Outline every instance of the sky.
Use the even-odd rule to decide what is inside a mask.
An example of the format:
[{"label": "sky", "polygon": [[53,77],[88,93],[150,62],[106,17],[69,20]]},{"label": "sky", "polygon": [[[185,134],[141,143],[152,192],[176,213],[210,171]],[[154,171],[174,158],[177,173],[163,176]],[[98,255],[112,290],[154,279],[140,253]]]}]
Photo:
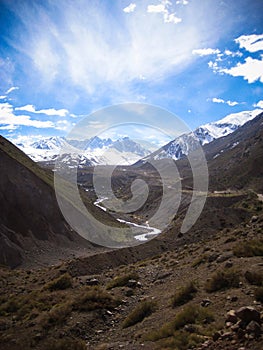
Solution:
[{"label": "sky", "polygon": [[[221,118],[228,114],[263,107],[263,0],[257,0],[170,0],[129,1],[123,0],[44,0],[1,0],[0,8],[0,133],[11,140],[31,140],[35,138],[66,135],[85,117],[94,125],[103,124],[104,117],[95,112],[105,107],[129,102],[148,104],[160,107],[182,119],[190,129]],[[117,121],[125,123],[130,123],[130,113],[124,114]],[[166,114],[160,114],[160,120],[165,120]]]}]

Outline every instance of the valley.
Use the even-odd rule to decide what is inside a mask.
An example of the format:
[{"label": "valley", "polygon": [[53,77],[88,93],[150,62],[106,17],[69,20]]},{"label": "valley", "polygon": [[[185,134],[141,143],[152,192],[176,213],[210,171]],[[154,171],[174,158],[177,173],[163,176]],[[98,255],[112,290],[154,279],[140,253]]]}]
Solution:
[{"label": "valley", "polygon": [[[143,157],[134,164],[117,166],[112,173],[110,191],[99,197],[94,184],[94,165],[79,166],[77,173],[78,190],[86,209],[100,222],[104,223],[112,229],[131,227],[135,229],[128,245],[118,249],[104,247],[86,240],[71,228],[61,213],[56,199],[53,181],[55,171],[54,162],[42,162],[40,167],[15,146],[1,136],[0,143],[0,159],[2,172],[0,178],[1,212],[0,231],[1,237],[0,298],[0,349],[7,350],[33,349],[42,350],[53,350],[168,349],[180,350],[195,349],[262,350],[263,294],[263,200],[263,161],[263,113],[261,112],[222,136],[203,144],[203,150],[207,161],[209,180],[206,202],[199,218],[187,232],[182,232],[181,228],[194,194],[194,177],[186,154],[177,153],[180,143],[167,144],[159,152]],[[137,191],[143,195],[144,183],[148,185],[148,199],[135,210],[117,211],[119,201],[127,204],[138,193],[131,187],[135,180],[139,180]],[[178,170],[178,175],[163,184],[162,178],[154,166],[165,168],[164,151]],[[78,207],[71,200],[72,183],[64,181],[66,192],[61,192],[71,211],[78,211]],[[167,212],[172,205],[178,208],[176,214],[162,230]],[[106,175],[110,168],[110,164],[103,164],[100,173],[102,183],[107,181]],[[163,193],[171,193],[167,198],[168,208],[161,205]],[[158,212],[158,225],[153,225],[151,219]],[[96,237],[102,232],[90,232]]]}]

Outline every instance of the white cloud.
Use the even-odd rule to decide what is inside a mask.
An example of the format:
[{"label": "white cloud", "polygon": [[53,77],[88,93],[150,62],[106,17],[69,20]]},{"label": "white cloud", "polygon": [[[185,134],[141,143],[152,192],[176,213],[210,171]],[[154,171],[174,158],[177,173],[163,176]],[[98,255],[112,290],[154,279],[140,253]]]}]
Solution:
[{"label": "white cloud", "polygon": [[220,54],[220,50],[218,49],[207,48],[203,49],[196,49],[192,50],[192,54],[195,54],[201,56],[201,57],[204,56],[216,54],[218,54],[216,55]]},{"label": "white cloud", "polygon": [[70,122],[67,120],[59,120],[56,124],[56,128],[57,130],[68,131],[72,128],[72,126],[71,122]]},{"label": "white cloud", "polygon": [[166,8],[164,4],[159,4],[157,5],[148,5],[147,8],[147,12],[150,13],[162,13],[166,12]]},{"label": "white cloud", "polygon": [[217,103],[223,103],[226,102],[222,99],[216,98],[212,98],[212,102]]},{"label": "white cloud", "polygon": [[178,17],[173,13],[170,14],[166,13],[164,15],[164,22],[167,23],[172,23],[177,24],[181,22],[182,20],[182,19]]},{"label": "white cloud", "polygon": [[0,99],[6,99],[8,97],[6,95],[2,95],[1,94]]},{"label": "white cloud", "polygon": [[187,0],[177,0],[176,3],[176,4],[185,5],[189,4],[189,1]]},{"label": "white cloud", "polygon": [[27,105],[20,107],[16,107],[15,110],[20,111],[25,111],[37,114],[44,114],[50,116],[57,116],[64,117],[69,113],[67,109],[61,109],[57,110],[53,108],[46,109],[36,110],[34,105]]},{"label": "white cloud", "polygon": [[231,101],[229,100],[225,102],[230,106],[234,106],[239,104],[239,103],[235,101]]},{"label": "white cloud", "polygon": [[15,130],[19,127],[16,125],[9,124],[9,125],[0,126],[0,130],[9,130],[10,131]]},{"label": "white cloud", "polygon": [[160,4],[156,5],[148,5],[147,10],[148,13],[161,13],[163,14],[163,18],[165,23],[172,23],[177,24],[181,22],[182,20],[181,18],[177,17],[175,13],[170,13],[169,11],[169,7],[173,4],[168,0],[162,0]]},{"label": "white cloud", "polygon": [[214,98],[216,97],[212,98],[212,102],[217,103],[221,103],[226,104],[230,106],[234,106],[239,104],[239,103],[235,101],[229,101],[231,100],[224,101],[226,100],[219,98]]},{"label": "white cloud", "polygon": [[215,74],[218,70],[219,69],[217,61],[213,62],[214,61],[209,61],[208,63],[208,67],[212,69]]},{"label": "white cloud", "polygon": [[[14,34],[15,40],[10,42],[21,56],[21,62],[29,61],[33,65],[24,66],[24,74],[28,74],[29,80],[33,76],[38,78],[39,90],[48,89],[49,93],[60,94],[60,98],[66,100],[73,90],[76,94],[85,92],[97,99],[107,91],[109,98],[114,99],[118,102],[132,96],[133,83],[137,83],[140,76],[145,76],[147,84],[154,82],[159,82],[171,74],[176,75],[185,69],[194,59],[191,54],[192,50],[199,47],[205,43],[209,47],[213,47],[222,34],[229,30],[230,24],[224,22],[226,14],[219,12],[216,5],[212,7],[209,2],[192,2],[190,6],[181,8],[174,6],[170,1],[153,1],[151,7],[137,5],[136,9],[131,16],[121,10],[118,21],[114,16],[109,16],[104,5],[99,3],[90,2],[88,7],[86,1],[82,0],[75,2],[64,0],[62,6],[56,4],[55,11],[48,7],[37,5],[33,7],[27,3],[23,6],[11,6],[23,24],[23,28],[16,26],[17,30],[23,30]],[[173,6],[181,10],[180,15],[174,11]],[[146,13],[147,9],[154,13]]]},{"label": "white cloud", "polygon": [[243,35],[234,40],[238,45],[239,43],[240,48],[244,48],[246,50],[250,52],[256,52],[262,50],[263,50],[263,34],[260,35],[254,34],[250,35]]},{"label": "white cloud", "polygon": [[263,55],[261,55],[261,60],[255,59],[248,57],[245,59],[245,63],[239,63],[235,66],[229,69],[225,68],[221,68],[218,70],[221,74],[222,73],[228,74],[235,77],[241,76],[239,77],[242,77],[249,82],[247,83],[252,83],[258,80],[263,83]]},{"label": "white cloud", "polygon": [[20,88],[14,86],[10,88],[4,93],[7,95],[13,91],[18,89]]},{"label": "white cloud", "polygon": [[30,126],[38,128],[53,128],[56,126],[50,121],[46,121],[34,120],[29,117],[31,116],[23,115],[16,115],[13,113],[14,111],[13,107],[10,103],[6,102],[4,103],[0,103],[0,124],[3,124],[3,126],[7,125],[11,128],[10,129],[14,128],[15,125],[26,126]]},{"label": "white cloud", "polygon": [[227,49],[224,51],[224,53],[225,55],[233,57],[241,57],[244,55],[239,51],[234,52]]},{"label": "white cloud", "polygon": [[136,4],[134,3],[130,3],[128,6],[123,9],[124,12],[129,13],[134,12],[135,8],[136,8]]},{"label": "white cloud", "polygon": [[262,109],[263,109],[263,100],[258,101],[256,104],[252,105],[255,107],[258,107]]}]

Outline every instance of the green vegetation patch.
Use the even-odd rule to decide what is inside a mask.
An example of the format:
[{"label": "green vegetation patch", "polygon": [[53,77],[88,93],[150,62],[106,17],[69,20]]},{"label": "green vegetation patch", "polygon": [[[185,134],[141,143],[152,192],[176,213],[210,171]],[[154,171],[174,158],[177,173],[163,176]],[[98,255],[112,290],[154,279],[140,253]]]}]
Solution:
[{"label": "green vegetation patch", "polygon": [[82,290],[76,297],[75,301],[73,303],[73,309],[86,312],[84,311],[90,311],[98,309],[113,309],[120,304],[120,301],[104,290],[100,287],[94,286],[96,287],[87,287]]},{"label": "green vegetation patch", "polygon": [[156,303],[152,301],[144,301],[138,305],[126,318],[123,323],[123,328],[126,328],[134,325],[140,322],[145,318],[151,315],[156,309]]},{"label": "green vegetation patch", "polygon": [[72,287],[72,277],[67,273],[65,273],[47,284],[46,287],[48,289],[51,291],[60,290],[64,290]]},{"label": "green vegetation patch", "polygon": [[77,339],[72,339],[68,337],[65,337],[61,339],[52,339],[47,341],[44,346],[43,350],[87,350],[87,347],[84,341]]},{"label": "green vegetation patch", "polygon": [[232,288],[237,288],[239,285],[240,280],[239,273],[232,269],[228,269],[230,270],[224,270],[216,271],[206,283],[205,286],[205,290],[210,293],[221,290]]},{"label": "green vegetation patch", "polygon": [[174,336],[176,331],[182,330],[183,327],[187,325],[193,324],[200,325],[210,323],[214,321],[214,316],[207,308],[203,308],[199,306],[193,305],[187,305],[186,307],[176,314],[175,318],[170,322],[165,323],[162,327],[149,333],[145,336],[145,340],[156,341]]},{"label": "green vegetation patch", "polygon": [[191,281],[186,285],[178,290],[174,295],[172,298],[172,306],[175,307],[182,305],[193,299],[197,291],[197,289],[194,283],[194,282]]},{"label": "green vegetation patch", "polygon": [[246,279],[250,284],[258,286],[263,286],[263,274],[261,272],[251,271],[246,271],[244,275]]},{"label": "green vegetation patch", "polygon": [[233,251],[236,256],[239,257],[248,257],[259,256],[263,256],[263,241],[261,240],[252,240],[248,241],[240,243],[234,247]]},{"label": "green vegetation patch", "polygon": [[138,280],[139,278],[138,274],[136,272],[132,272],[121,276],[117,276],[114,278],[108,283],[106,288],[108,289],[112,289],[113,288],[126,286],[128,284],[129,280]]}]

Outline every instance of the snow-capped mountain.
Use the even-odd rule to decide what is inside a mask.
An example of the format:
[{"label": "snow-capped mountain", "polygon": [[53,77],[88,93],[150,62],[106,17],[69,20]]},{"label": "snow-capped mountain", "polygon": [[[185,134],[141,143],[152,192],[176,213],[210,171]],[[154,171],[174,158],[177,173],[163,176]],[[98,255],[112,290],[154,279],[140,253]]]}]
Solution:
[{"label": "snow-capped mountain", "polygon": [[199,139],[200,143],[203,145],[212,141],[215,139],[225,136],[231,133],[250,120],[254,118],[263,111],[259,109],[251,111],[245,111],[228,115],[222,119],[218,121],[206,124],[198,128],[194,132],[195,136]]},{"label": "snow-capped mountain", "polygon": [[31,146],[32,148],[44,150],[51,150],[60,149],[64,144],[65,140],[64,138],[55,136],[55,137],[46,138],[32,143]]},{"label": "snow-capped mountain", "polygon": [[[132,164],[150,153],[150,151],[144,148],[139,144],[127,137],[114,141],[109,138],[107,139],[102,139],[96,136],[89,140],[67,140],[63,137],[51,137],[38,140],[32,143],[28,140],[25,142],[18,142],[13,141],[16,145],[34,160],[38,162],[45,161],[55,162],[58,158],[60,156],[59,160],[70,166],[76,166],[77,163],[81,166],[88,166],[102,164],[113,165],[117,164],[122,165],[127,165]],[[65,146],[69,147],[69,151],[64,154],[60,155],[60,151]]]},{"label": "snow-capped mountain", "polygon": [[209,143],[218,138],[223,137],[233,132],[246,123],[254,118],[263,111],[261,109],[257,109],[252,111],[244,111],[237,113],[228,115],[222,119],[218,121],[206,124],[197,128],[197,129],[192,132],[182,135],[177,138],[150,155],[142,159],[142,162],[146,162],[151,159],[155,159],[172,158],[177,160],[189,154],[189,152],[194,151],[200,144],[203,145]]},{"label": "snow-capped mountain", "polygon": [[130,137],[125,137],[123,138],[118,140],[112,143],[111,148],[115,148],[117,151],[122,152],[127,152],[135,154],[140,156],[143,157],[149,154],[150,152],[144,148],[138,143],[137,143],[129,138]]}]

